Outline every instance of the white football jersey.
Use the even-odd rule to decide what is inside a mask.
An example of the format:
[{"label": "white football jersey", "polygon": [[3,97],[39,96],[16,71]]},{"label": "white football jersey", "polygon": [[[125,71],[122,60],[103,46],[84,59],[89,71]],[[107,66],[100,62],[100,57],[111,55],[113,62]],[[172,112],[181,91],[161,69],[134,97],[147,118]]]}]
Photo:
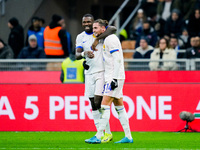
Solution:
[{"label": "white football jersey", "polygon": [[[124,63],[123,54],[120,41],[119,41],[118,37],[114,34],[112,34],[105,38],[103,48],[103,59],[105,70],[105,81],[111,81],[113,79],[125,79]],[[119,71],[117,75],[114,75],[114,58],[112,54],[113,53],[119,53],[120,55],[120,66]]]},{"label": "white football jersey", "polygon": [[85,64],[88,64],[90,66],[88,70],[85,70],[85,74],[92,74],[97,72],[104,71],[103,58],[102,52],[103,44],[104,43],[99,43],[96,47],[97,50],[98,48],[98,51],[94,51],[91,48],[93,41],[94,43],[95,37],[93,34],[88,34],[84,31],[78,35],[76,39],[76,48],[81,48],[85,51],[92,51],[94,52],[94,58],[91,59],[86,56],[85,56],[87,63]]}]

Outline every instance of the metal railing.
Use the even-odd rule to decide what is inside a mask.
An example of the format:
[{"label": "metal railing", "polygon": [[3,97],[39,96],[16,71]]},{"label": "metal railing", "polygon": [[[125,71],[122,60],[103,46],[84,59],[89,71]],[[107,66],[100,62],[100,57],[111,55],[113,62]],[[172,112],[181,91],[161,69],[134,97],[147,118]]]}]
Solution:
[{"label": "metal railing", "polygon": [[[60,71],[62,62],[65,59],[7,59],[3,60],[0,60],[0,71]],[[200,59],[179,59],[175,60],[156,60],[152,62],[165,62],[167,61],[174,62],[176,63],[178,67],[177,70],[200,70]],[[149,65],[150,59],[124,59],[125,70],[137,70],[141,71],[146,70],[150,70]]]}]

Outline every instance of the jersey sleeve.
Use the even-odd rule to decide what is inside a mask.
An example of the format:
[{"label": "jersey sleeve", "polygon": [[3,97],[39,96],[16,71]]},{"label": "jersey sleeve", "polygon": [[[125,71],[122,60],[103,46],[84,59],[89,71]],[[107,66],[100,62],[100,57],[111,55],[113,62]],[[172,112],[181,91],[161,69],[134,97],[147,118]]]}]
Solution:
[{"label": "jersey sleeve", "polygon": [[117,36],[110,36],[106,39],[105,44],[106,46],[107,44],[107,47],[110,53],[112,54],[114,52],[119,51],[120,46],[119,48],[118,38],[117,40],[116,37]]},{"label": "jersey sleeve", "polygon": [[82,48],[83,50],[83,47],[82,42],[83,44],[82,39],[83,39],[81,34],[79,34],[76,39],[76,48]]}]

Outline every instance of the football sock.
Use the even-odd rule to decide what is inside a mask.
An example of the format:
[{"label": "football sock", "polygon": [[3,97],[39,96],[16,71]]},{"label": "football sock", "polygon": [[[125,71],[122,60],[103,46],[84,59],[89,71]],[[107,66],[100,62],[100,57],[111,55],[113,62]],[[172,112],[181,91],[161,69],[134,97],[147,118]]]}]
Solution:
[{"label": "football sock", "polygon": [[101,117],[99,123],[99,129],[96,135],[98,139],[100,139],[104,130],[105,130],[106,126],[109,122],[110,116],[110,106],[105,105],[101,105],[101,110],[100,108],[102,115],[101,113]]},{"label": "football sock", "polygon": [[109,120],[108,122],[105,129],[105,133],[111,134]]},{"label": "football sock", "polygon": [[127,114],[125,109],[124,106],[115,106],[116,111],[117,111],[120,122],[124,130],[125,136],[125,137],[129,137],[127,138],[132,139],[131,133],[130,130],[129,122]]},{"label": "football sock", "polygon": [[94,123],[96,127],[97,131],[98,131],[99,125],[100,114],[99,110],[93,110],[92,112]]}]

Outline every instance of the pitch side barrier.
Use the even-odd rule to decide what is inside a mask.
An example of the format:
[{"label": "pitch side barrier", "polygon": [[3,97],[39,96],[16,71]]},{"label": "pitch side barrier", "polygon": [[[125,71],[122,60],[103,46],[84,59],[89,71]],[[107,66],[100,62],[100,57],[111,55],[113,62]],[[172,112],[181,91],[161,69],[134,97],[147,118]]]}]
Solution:
[{"label": "pitch side barrier", "polygon": [[[60,71],[36,71],[31,70],[27,71],[0,71],[0,131],[96,131],[95,127],[93,123],[91,109],[88,99],[84,95],[84,84],[62,84],[59,80]],[[131,131],[178,131],[185,127],[185,122],[179,118],[180,111],[188,111],[195,114],[195,120],[188,124],[195,130],[200,131],[200,87],[199,70],[193,71],[180,70],[178,71],[126,71],[126,81],[123,92],[124,96],[124,102],[129,119]],[[112,131],[123,131],[123,130],[117,118],[117,113],[112,105],[111,112],[111,117],[110,122]],[[199,63],[200,61],[195,60],[195,65]]]},{"label": "pitch side barrier", "polygon": [[[0,71],[56,71],[61,70],[61,64],[64,59],[6,59],[4,60],[0,60]],[[152,62],[176,62],[177,66],[178,66],[177,70],[200,70],[200,59],[178,59],[176,60],[155,60]],[[150,70],[149,68],[149,64],[150,60],[148,59],[124,59],[125,64],[124,62],[125,68],[127,70],[137,70],[139,71]]]}]

